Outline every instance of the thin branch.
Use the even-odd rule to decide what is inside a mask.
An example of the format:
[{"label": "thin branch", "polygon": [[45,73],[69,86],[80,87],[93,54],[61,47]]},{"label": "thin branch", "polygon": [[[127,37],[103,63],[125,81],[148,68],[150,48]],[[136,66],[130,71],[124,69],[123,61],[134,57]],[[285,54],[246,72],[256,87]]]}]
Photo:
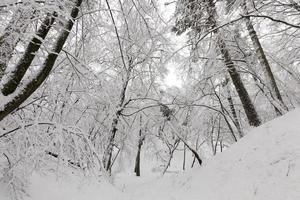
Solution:
[{"label": "thin branch", "polygon": [[249,17],[264,18],[268,19],[272,21],[277,22],[284,24],[288,26],[290,26],[294,28],[300,29],[300,25],[292,24],[288,22],[282,20],[276,19],[272,17],[265,15],[259,15],[249,14],[247,15],[242,15],[243,18]]}]

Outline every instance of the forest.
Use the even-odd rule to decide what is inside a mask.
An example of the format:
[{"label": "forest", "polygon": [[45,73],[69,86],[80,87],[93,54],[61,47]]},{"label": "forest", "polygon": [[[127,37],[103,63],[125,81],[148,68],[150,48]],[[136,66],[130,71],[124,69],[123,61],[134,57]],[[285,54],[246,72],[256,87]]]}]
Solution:
[{"label": "forest", "polygon": [[67,170],[76,176],[93,177],[113,184],[119,174],[132,174],[135,178],[153,174],[162,177],[204,167],[217,155],[227,151],[254,130],[300,106],[300,0],[70,0],[0,0],[0,186],[6,190],[10,199],[17,200],[27,197],[32,173],[46,173],[59,174]]}]

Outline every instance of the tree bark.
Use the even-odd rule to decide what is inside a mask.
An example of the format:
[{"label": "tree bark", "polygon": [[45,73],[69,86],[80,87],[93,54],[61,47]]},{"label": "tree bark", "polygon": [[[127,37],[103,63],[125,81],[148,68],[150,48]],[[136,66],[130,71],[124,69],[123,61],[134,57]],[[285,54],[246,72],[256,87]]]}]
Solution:
[{"label": "tree bark", "polygon": [[140,125],[139,136],[138,145],[138,149],[135,162],[135,166],[134,171],[136,174],[136,176],[140,176],[141,175],[140,172],[140,159],[141,149],[145,138],[142,133],[142,129],[141,124],[142,126],[141,122],[142,118],[140,115]]},{"label": "tree bark", "polygon": [[217,153],[217,147],[219,142],[221,130],[221,119],[219,116],[218,123],[218,128],[216,141],[214,147],[213,154],[216,155]]},{"label": "tree bark", "polygon": [[[215,89],[215,85],[214,87],[212,80],[211,83],[212,84],[214,93],[217,98],[220,105],[221,110],[223,114],[224,115],[222,115],[226,123],[233,138],[236,143],[237,141],[237,137],[236,137],[233,129],[230,123],[227,118],[225,113],[228,113],[224,106],[220,97],[217,93]],[[234,119],[232,120],[235,125],[234,121]]]},{"label": "tree bark", "polygon": [[219,30],[217,27],[217,23],[215,19],[216,15],[216,8],[214,3],[213,0],[209,0],[208,2],[209,4],[207,8],[207,12],[209,13],[209,21],[215,34],[217,38],[217,44],[220,50],[225,63],[225,65],[235,87],[241,101],[250,125],[255,127],[260,126],[261,122],[253,103],[246,89],[238,71],[237,70],[233,61],[230,53],[228,49],[224,40],[219,32]]},{"label": "tree bark", "polygon": [[20,83],[26,72],[30,66],[35,56],[35,54],[39,49],[43,41],[47,35],[55,20],[56,14],[57,13],[52,13],[54,14],[48,14],[43,21],[36,34],[32,39],[28,45],[23,55],[15,67],[15,69],[9,74],[8,81],[4,83],[2,90],[3,95],[8,96],[6,95],[12,94]]},{"label": "tree bark", "polygon": [[21,7],[16,10],[8,24],[4,30],[4,34],[0,37],[0,81],[1,81],[8,64],[9,61],[13,55],[13,51],[14,51],[18,43],[22,37],[22,35],[26,30],[28,26],[28,22],[30,18],[31,18],[34,11],[30,9],[25,9]]},{"label": "tree bark", "polygon": [[54,65],[59,53],[60,53],[67,39],[79,12],[79,8],[83,0],[77,0],[74,2],[74,6],[72,9],[70,18],[66,23],[60,33],[55,43],[53,48],[48,55],[43,64],[40,71],[39,72],[30,82],[26,84],[22,90],[17,94],[13,95],[12,99],[8,102],[1,106],[4,108],[0,111],[0,121],[1,121],[8,115],[17,108],[28,98],[34,93],[48,76],[50,73]]},{"label": "tree bark", "polygon": [[[251,20],[248,14],[247,4],[245,0],[242,6],[245,16],[246,14],[245,20],[247,29],[253,45],[257,56],[259,61],[263,68],[263,70],[267,84],[271,92],[275,98],[276,99],[280,102],[281,106],[285,109],[287,109],[285,105],[278,87],[275,78],[268,60],[266,56],[263,48],[258,37]],[[277,114],[277,115],[281,115],[281,113],[275,106],[275,110]]]},{"label": "tree bark", "polygon": [[226,83],[225,87],[226,87],[225,89],[227,93],[227,100],[229,104],[230,109],[233,119],[235,125],[237,129],[239,137],[242,138],[243,136],[242,128],[241,127],[237,114],[236,109],[234,105],[233,99],[231,93],[229,85],[229,80],[226,76],[225,85]]},{"label": "tree bark", "polygon": [[118,102],[117,109],[118,109],[116,113],[115,112],[115,116],[112,121],[110,133],[109,134],[108,145],[106,148],[104,152],[103,159],[103,165],[106,171],[107,170],[109,173],[111,170],[111,160],[113,151],[115,136],[116,136],[117,128],[118,122],[119,124],[120,117],[124,108],[124,104],[123,106],[125,100],[126,92],[130,78],[132,67],[130,61],[129,69],[127,69],[126,73],[126,77],[121,91],[119,103]]},{"label": "tree bark", "polygon": [[230,76],[238,94],[241,101],[250,125],[253,126],[258,126],[262,123],[261,122],[251,99],[246,89],[238,71],[237,70],[233,62],[230,54],[224,41],[221,36],[217,33],[218,34],[217,43],[221,51],[221,53]]},{"label": "tree bark", "polygon": [[192,153],[198,162],[201,167],[202,163],[202,160],[199,155],[197,151],[192,148],[181,136],[179,132],[178,134],[178,130],[173,127],[175,127],[174,124],[169,121],[167,121],[167,122],[173,131],[177,136],[183,143]]},{"label": "tree bark", "polygon": [[185,170],[186,160],[186,145],[184,145],[183,150],[183,170]]}]

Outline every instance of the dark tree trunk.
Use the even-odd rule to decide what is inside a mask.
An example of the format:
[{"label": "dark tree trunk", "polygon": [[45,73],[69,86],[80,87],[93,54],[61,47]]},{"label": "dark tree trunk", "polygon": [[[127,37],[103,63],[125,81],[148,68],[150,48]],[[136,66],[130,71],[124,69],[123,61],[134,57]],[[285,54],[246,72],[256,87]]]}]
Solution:
[{"label": "dark tree trunk", "polygon": [[262,123],[261,122],[254,106],[247,91],[241,78],[233,62],[230,54],[223,39],[222,39],[220,35],[218,35],[217,43],[221,51],[221,53],[230,76],[238,94],[241,101],[247,117],[250,125],[253,126],[258,126]]},{"label": "dark tree trunk", "polygon": [[237,114],[236,109],[234,105],[233,99],[231,93],[229,85],[229,79],[230,78],[226,77],[224,86],[227,93],[227,100],[229,104],[230,109],[234,123],[237,129],[239,137],[242,138],[243,136],[242,130]]},{"label": "dark tree trunk", "polygon": [[14,51],[18,43],[22,37],[28,26],[29,22],[28,23],[29,20],[32,16],[34,11],[32,9],[28,9],[18,8],[13,15],[12,18],[4,30],[4,34],[0,37],[0,82],[2,78],[7,67],[7,65],[9,61],[13,55],[13,51]]},{"label": "dark tree trunk", "polygon": [[9,75],[8,80],[3,86],[2,91],[3,95],[8,96],[6,95],[12,94],[20,83],[26,72],[30,66],[34,58],[36,53],[39,49],[43,41],[46,37],[51,27],[54,22],[56,16],[56,12],[52,14],[48,14],[42,23],[36,34],[32,39],[28,45],[23,55],[15,67],[15,69]]},{"label": "dark tree trunk", "polygon": [[217,27],[217,23],[215,17],[217,17],[215,4],[213,0],[208,0],[208,4],[207,11],[210,15],[209,18],[209,22],[217,38],[217,44],[220,50],[225,63],[225,65],[235,87],[241,101],[250,125],[253,126],[258,126],[262,123],[261,122],[255,108],[251,99],[247,91],[241,78],[239,73],[236,68],[229,51],[224,40],[219,32],[219,30]]},{"label": "dark tree trunk", "polygon": [[[170,126],[179,139],[179,141],[181,140],[186,147],[190,150],[198,162],[201,167],[202,163],[202,160],[199,155],[197,151],[192,148],[185,140],[185,139],[182,138],[178,132],[179,131],[174,128],[175,126],[170,122],[168,122]],[[178,129],[180,129],[179,127]]]},{"label": "dark tree trunk", "polygon": [[135,166],[134,171],[136,174],[136,176],[140,176],[140,158],[141,146],[143,146],[139,144],[138,146],[138,150],[136,158]]},{"label": "dark tree trunk", "polygon": [[223,143],[221,139],[219,143],[220,147],[220,152],[223,152]]},{"label": "dark tree trunk", "polygon": [[111,162],[113,152],[115,136],[116,136],[118,123],[119,123],[120,117],[124,108],[124,104],[126,93],[126,92],[130,78],[131,71],[132,69],[131,63],[130,61],[129,69],[127,69],[125,82],[124,83],[121,91],[119,103],[117,107],[118,107],[118,109],[112,122],[111,129],[109,134],[108,145],[105,150],[104,152],[103,159],[103,165],[106,171],[110,172],[112,167]]},{"label": "dark tree trunk", "polygon": [[241,127],[236,111],[233,101],[229,88],[227,88],[227,93],[228,91],[227,96],[228,94],[227,98],[231,112],[234,122],[235,125],[238,131],[239,137],[242,138],[243,136],[242,130]]},{"label": "dark tree trunk", "polygon": [[221,130],[221,119],[219,116],[218,123],[218,128],[216,141],[214,147],[213,154],[216,155],[217,151],[217,147],[219,142]]},{"label": "dark tree trunk", "polygon": [[184,145],[183,152],[183,170],[185,170],[186,160],[186,145]]},{"label": "dark tree trunk", "polygon": [[191,151],[198,162],[201,167],[202,164],[202,160],[197,152],[189,146],[187,144],[187,148]]},{"label": "dark tree trunk", "polygon": [[175,143],[171,145],[167,145],[169,150],[169,158],[167,162],[167,164],[163,172],[163,176],[164,175],[171,164],[171,163],[174,153],[178,146],[180,142],[180,138],[175,138],[177,139],[173,142]]},{"label": "dark tree trunk", "polygon": [[[247,15],[249,14],[248,12],[247,5],[246,1],[244,1],[242,6],[245,14],[246,16],[245,18],[246,24],[247,29],[253,45],[257,56],[260,63],[262,65],[266,83],[272,94],[279,102],[284,109],[287,110],[276,82],[275,78],[268,60],[265,54],[265,52],[262,46],[255,30],[252,23],[251,19]],[[276,110],[277,115],[282,115],[280,111],[275,107],[275,112]]]},{"label": "dark tree trunk", "polygon": [[12,98],[12,100],[3,105],[3,109],[1,110],[0,111],[0,121],[2,120],[13,111],[17,108],[29,97],[34,93],[48,76],[50,73],[54,65],[59,53],[60,53],[67,39],[79,12],[79,8],[83,0],[76,0],[74,4],[75,4],[71,12],[71,17],[72,18],[67,21],[55,43],[53,48],[48,55],[43,64],[39,73],[17,94]]},{"label": "dark tree trunk", "polygon": [[217,93],[215,89],[215,85],[214,87],[212,80],[211,83],[212,84],[214,93],[217,98],[221,108],[222,114],[223,117],[228,127],[235,142],[237,142],[237,137],[236,137],[233,129],[230,123],[227,118],[225,113],[228,113],[225,108],[220,97]]},{"label": "dark tree trunk", "polygon": [[136,174],[136,176],[140,176],[140,158],[141,150],[143,143],[144,139],[145,139],[143,135],[142,134],[142,130],[140,127],[139,134],[138,149],[135,162],[135,166],[134,171]]}]

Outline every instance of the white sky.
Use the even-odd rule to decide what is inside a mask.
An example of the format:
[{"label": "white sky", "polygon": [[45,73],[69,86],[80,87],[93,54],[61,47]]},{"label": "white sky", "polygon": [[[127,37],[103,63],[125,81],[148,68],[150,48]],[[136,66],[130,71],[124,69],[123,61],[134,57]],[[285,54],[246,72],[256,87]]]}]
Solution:
[{"label": "white sky", "polygon": [[175,86],[180,88],[182,85],[182,80],[179,74],[178,75],[178,71],[174,65],[169,64],[167,67],[168,71],[168,75],[165,77],[164,82],[167,85],[165,86],[171,87]]},{"label": "white sky", "polygon": [[[163,81],[166,86],[169,87],[179,87],[179,89],[182,85],[182,80],[178,71],[176,68],[176,64],[174,63],[170,63],[167,65],[168,73]],[[160,6],[160,8],[162,16],[165,20],[167,22],[170,20],[173,15],[175,11],[175,5],[174,1],[170,0],[161,0],[160,2],[159,0]],[[169,2],[173,2],[173,3],[166,5],[164,4]],[[175,41],[178,38],[174,38]],[[178,42],[174,42],[177,44],[178,44]]]}]

